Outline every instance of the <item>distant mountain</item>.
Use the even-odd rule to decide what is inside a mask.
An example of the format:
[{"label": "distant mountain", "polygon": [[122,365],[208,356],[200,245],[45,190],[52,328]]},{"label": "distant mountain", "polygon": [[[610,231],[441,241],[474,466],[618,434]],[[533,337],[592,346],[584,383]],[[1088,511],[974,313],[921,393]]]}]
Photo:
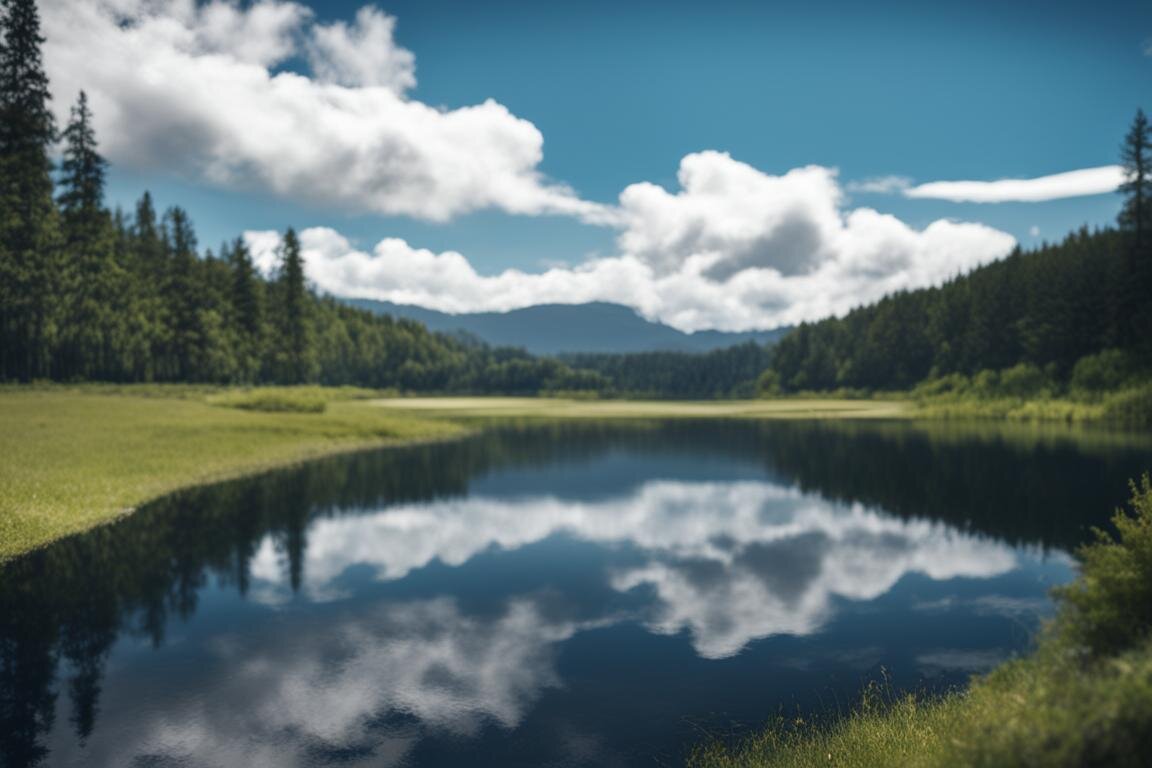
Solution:
[{"label": "distant mountain", "polygon": [[491,312],[454,315],[411,305],[403,305],[364,299],[345,299],[348,304],[375,312],[419,321],[434,331],[446,333],[467,332],[494,346],[521,347],[534,354],[553,355],[576,353],[623,353],[653,351],[703,352],[752,341],[762,344],[772,344],[789,329],[739,333],[704,331],[689,334],[666,325],[645,320],[629,307],[601,302],[571,305],[555,304],[535,306],[503,313]]}]

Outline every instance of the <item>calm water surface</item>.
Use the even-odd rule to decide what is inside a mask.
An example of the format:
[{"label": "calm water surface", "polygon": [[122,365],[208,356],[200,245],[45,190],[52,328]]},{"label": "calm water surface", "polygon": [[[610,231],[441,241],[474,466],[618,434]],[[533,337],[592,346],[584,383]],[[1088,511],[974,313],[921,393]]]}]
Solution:
[{"label": "calm water surface", "polygon": [[1126,480],[1152,465],[1149,443],[1107,435],[896,425],[681,422],[502,429],[459,443],[350,456],[173,496],[120,523],[61,543],[0,570],[0,766],[646,766],[676,764],[701,736],[752,727],[779,712],[829,712],[851,704],[864,684],[886,674],[897,688],[940,690],[1027,649],[1031,632],[1051,609],[1047,591],[1072,577],[1070,551],[1126,497]]}]

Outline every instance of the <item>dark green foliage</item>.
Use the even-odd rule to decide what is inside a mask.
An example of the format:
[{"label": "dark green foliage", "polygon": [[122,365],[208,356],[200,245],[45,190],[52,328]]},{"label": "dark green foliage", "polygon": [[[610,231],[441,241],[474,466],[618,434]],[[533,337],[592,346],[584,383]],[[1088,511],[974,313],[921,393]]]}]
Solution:
[{"label": "dark green foliage", "polygon": [[278,380],[290,383],[301,383],[312,381],[316,374],[313,334],[309,316],[310,310],[300,243],[295,231],[290,228],[285,234],[282,245],[282,263],[276,290],[279,301],[277,316],[277,332],[282,344],[276,366]]},{"label": "dark green foliage", "polygon": [[1118,189],[1126,198],[1119,220],[1122,227],[1135,233],[1137,240],[1142,240],[1152,223],[1152,128],[1142,109],[1138,111],[1121,147],[1121,159],[1127,181]]},{"label": "dark green foliage", "polygon": [[704,353],[656,352],[620,354],[577,354],[564,356],[563,360],[575,368],[594,372],[610,382],[609,392],[623,396],[703,399],[733,397],[754,397],[756,393],[756,379],[770,362],[769,348],[752,342]]},{"label": "dark green foliage", "polygon": [[39,20],[34,0],[0,0],[0,381],[33,379],[237,383],[317,383],[435,391],[523,393],[604,388],[604,378],[592,372],[576,372],[554,360],[539,360],[517,350],[494,349],[430,333],[420,324],[376,316],[316,297],[307,286],[300,243],[294,231],[285,233],[280,273],[268,281],[258,274],[243,240],[222,247],[218,255],[200,253],[191,219],[183,208],[172,207],[159,219],[151,196],[145,192],[132,217],[107,212],[103,200],[106,161],[100,156],[87,97],[81,93],[64,134],[63,158],[55,191],[49,156],[56,139],[47,78],[41,64]]},{"label": "dark green foliage", "polygon": [[86,94],[81,92],[70,121],[63,134],[65,145],[61,167],[60,192],[58,198],[66,244],[71,245],[78,242],[85,243],[98,237],[106,227],[108,218],[103,203],[106,163],[105,159],[99,154]]},{"label": "dark green foliage", "polygon": [[1134,355],[1115,349],[1107,349],[1096,354],[1081,358],[1073,368],[1069,384],[1071,390],[1078,393],[1095,394],[1118,390],[1132,383],[1139,370],[1139,364]]},{"label": "dark green foliage", "polygon": [[57,214],[53,199],[52,165],[49,154],[55,139],[55,123],[49,107],[50,93],[40,54],[42,39],[35,0],[5,0],[0,7],[0,370],[8,377],[26,380],[49,375],[51,346],[55,342],[60,269]]},{"label": "dark green foliage", "polygon": [[1152,630],[1152,480],[1146,473],[1138,484],[1132,483],[1131,514],[1118,510],[1112,520],[1116,535],[1097,530],[1097,541],[1080,549],[1081,578],[1069,585],[1056,590],[1056,594],[1064,606],[1054,630],[1076,651],[1093,656],[1107,656],[1122,653],[1147,639]]},{"label": "dark green foliage", "polygon": [[938,288],[899,293],[840,317],[801,326],[777,343],[770,365],[782,391],[850,389],[881,390],[907,389],[921,382],[960,374],[978,379],[981,371],[1006,371],[1010,396],[1031,396],[1043,391],[1041,377],[1063,386],[1080,360],[1117,346],[1116,339],[1129,339],[1120,354],[1137,355],[1148,334],[1133,335],[1134,322],[1142,315],[1152,316],[1152,293],[1139,293],[1135,306],[1125,313],[1108,311],[1136,278],[1131,265],[1131,238],[1117,230],[1090,232],[1082,229],[1056,245],[1046,245],[1032,252],[1015,252],[1003,260],[977,269]]},{"label": "dark green foliage", "polygon": [[[1040,373],[1061,386],[1071,378],[1079,361],[1108,349],[1147,360],[1152,349],[1152,225],[1152,129],[1142,111],[1138,112],[1121,150],[1127,180],[1119,190],[1126,195],[1117,230],[1089,232],[1085,227],[1059,243],[1023,253],[1018,248],[1004,260],[981,267],[940,287],[896,294],[847,315],[801,326],[778,343],[772,362],[774,380],[783,391],[850,389],[896,390],[955,374],[977,377],[980,371],[1003,371],[1009,380],[1000,382],[1007,396],[1030,397],[1041,393]],[[1095,363],[1088,363],[1074,387],[1097,387],[1101,376],[1118,374],[1088,371]]]},{"label": "dark green foliage", "polygon": [[60,324],[58,346],[53,355],[53,377],[67,380],[107,377],[119,368],[121,349],[126,343],[125,319],[132,316],[131,300],[120,293],[129,278],[115,257],[119,240],[110,215],[103,207],[105,161],[99,154],[85,94],[81,93],[63,137],[65,141],[58,199],[63,239],[63,268],[56,288],[63,300],[59,312]]}]

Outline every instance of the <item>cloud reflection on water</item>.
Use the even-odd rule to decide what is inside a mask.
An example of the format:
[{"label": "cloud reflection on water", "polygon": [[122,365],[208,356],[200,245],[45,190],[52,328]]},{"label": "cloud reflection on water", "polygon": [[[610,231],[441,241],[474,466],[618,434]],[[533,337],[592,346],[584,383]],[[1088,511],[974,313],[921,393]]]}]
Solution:
[{"label": "cloud reflection on water", "polygon": [[[486,723],[516,729],[549,688],[564,687],[557,665],[557,648],[580,632],[634,621],[660,635],[686,632],[697,655],[711,660],[731,656],[755,639],[777,634],[807,635],[819,631],[835,614],[837,599],[872,600],[888,592],[904,575],[916,573],[936,579],[998,576],[1016,567],[1016,553],[1007,545],[935,522],[897,519],[857,505],[839,505],[768,482],[648,481],[626,496],[598,501],[576,501],[548,496],[474,497],[393,506],[372,514],[316,520],[307,532],[302,593],[314,618],[291,620],[292,632],[278,636],[276,612],[294,610],[288,568],[271,535],[265,537],[252,562],[252,595],[277,607],[269,626],[214,633],[193,689],[169,691],[144,714],[134,707],[131,691],[108,691],[106,711],[136,712],[130,738],[108,729],[89,743],[84,758],[101,764],[131,764],[142,756],[159,755],[191,765],[302,766],[337,756],[349,765],[401,765],[408,762],[425,732],[473,738]],[[470,611],[454,596],[390,600],[356,594],[364,582],[343,579],[350,570],[370,568],[376,582],[396,582],[437,561],[457,570],[481,553],[514,551],[559,535],[601,546],[609,553],[599,577],[610,592],[633,594],[626,607],[577,608],[572,595],[533,589],[501,596],[494,609]],[[954,653],[928,659],[939,666],[958,663]],[[58,745],[56,755],[66,757],[72,745]]]},{"label": "cloud reflection on water", "polygon": [[[906,574],[920,573],[938,581],[958,577],[991,577],[1008,572],[1016,565],[1016,553],[1006,544],[958,531],[940,522],[896,519],[857,505],[838,505],[767,482],[695,483],[665,480],[647,482],[625,497],[589,502],[542,496],[514,498],[474,497],[393,507],[368,516],[321,520],[309,531],[304,590],[314,601],[339,599],[338,577],[354,566],[371,566],[380,580],[397,580],[436,561],[456,567],[491,549],[514,550],[559,534],[610,547],[626,546],[640,552],[644,564],[617,566],[609,576],[609,584],[620,592],[648,586],[658,599],[644,621],[651,631],[668,634],[689,630],[696,653],[711,659],[737,654],[750,640],[776,634],[807,635],[819,630],[832,615],[834,599],[871,600],[883,595]],[[284,566],[271,538],[265,538],[252,564],[252,576],[287,593]]]}]

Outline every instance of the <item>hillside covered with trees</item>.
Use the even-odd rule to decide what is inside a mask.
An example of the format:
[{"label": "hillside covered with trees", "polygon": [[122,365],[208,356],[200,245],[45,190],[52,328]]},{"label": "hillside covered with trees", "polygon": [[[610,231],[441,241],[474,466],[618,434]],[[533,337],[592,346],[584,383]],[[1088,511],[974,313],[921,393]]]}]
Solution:
[{"label": "hillside covered with trees", "polygon": [[[60,380],[65,381],[349,384],[431,391],[529,393],[602,387],[606,383],[595,374],[574,371],[554,359],[538,359],[516,349],[496,349],[432,333],[420,323],[377,316],[316,295],[306,284],[299,240],[291,229],[283,237],[280,266],[271,277],[259,274],[242,239],[202,252],[189,214],[178,206],[159,213],[149,193],[144,194],[131,214],[107,209],[104,198],[106,162],[100,154],[87,99],[81,92],[65,128],[58,132],[50,105],[51,93],[41,59],[42,38],[36,4],[30,0],[6,3],[0,38],[0,381]],[[55,165],[52,156],[62,143],[62,159]]]},{"label": "hillside covered with trees", "polygon": [[767,393],[841,389],[906,390],[929,380],[938,389],[972,386],[990,393],[1030,395],[1047,386],[1073,385],[1102,389],[1121,387],[1152,361],[1152,132],[1143,113],[1139,112],[1123,144],[1122,160],[1128,176],[1119,227],[1091,232],[1084,228],[1060,242],[1029,251],[1017,250],[1005,259],[976,269],[939,287],[898,293],[839,317],[802,325],[776,344],[771,364],[760,381]]},{"label": "hillside covered with trees", "polygon": [[306,281],[299,238],[289,229],[282,239],[279,267],[271,275],[260,274],[242,238],[202,251],[189,213],[177,205],[160,212],[147,192],[130,212],[108,210],[104,197],[106,162],[100,153],[86,96],[80,92],[66,127],[59,131],[50,108],[50,85],[42,64],[40,23],[34,0],[13,0],[5,5],[0,38],[0,381],[206,382],[224,384],[313,383],[436,392],[485,393],[594,392],[614,396],[705,398],[744,396],[768,394],[814,391],[964,390],[980,394],[1029,396],[1054,388],[1114,389],[1139,376],[1152,358],[1152,128],[1140,112],[1123,144],[1122,159],[1129,178],[1118,228],[1071,233],[1063,242],[1013,254],[937,287],[899,293],[840,317],[800,325],[771,348],[751,343],[700,354],[681,352],[570,355],[562,359],[540,358],[519,349],[492,347],[467,336],[434,333],[418,322],[375,313],[315,294]]}]

